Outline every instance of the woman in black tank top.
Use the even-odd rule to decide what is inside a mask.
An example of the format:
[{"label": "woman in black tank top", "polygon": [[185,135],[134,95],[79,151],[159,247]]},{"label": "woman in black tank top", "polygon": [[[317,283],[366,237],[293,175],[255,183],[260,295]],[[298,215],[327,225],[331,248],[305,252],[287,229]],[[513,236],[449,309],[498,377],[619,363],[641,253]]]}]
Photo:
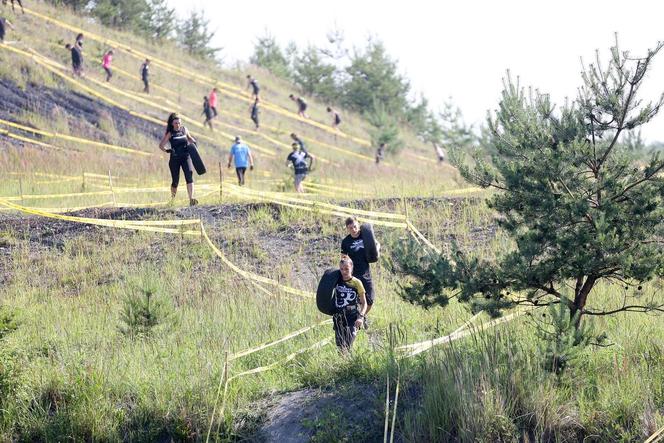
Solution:
[{"label": "woman in black tank top", "polygon": [[[172,198],[175,198],[179,182],[180,168],[184,173],[187,186],[187,190],[191,206],[195,205],[199,202],[194,198],[193,173],[194,168],[188,150],[188,144],[197,142],[189,133],[187,129],[182,125],[180,117],[175,112],[169,115],[166,131],[158,147],[163,151],[170,153],[169,166],[172,178],[171,190]],[[170,149],[166,149],[166,144],[170,144]]]}]

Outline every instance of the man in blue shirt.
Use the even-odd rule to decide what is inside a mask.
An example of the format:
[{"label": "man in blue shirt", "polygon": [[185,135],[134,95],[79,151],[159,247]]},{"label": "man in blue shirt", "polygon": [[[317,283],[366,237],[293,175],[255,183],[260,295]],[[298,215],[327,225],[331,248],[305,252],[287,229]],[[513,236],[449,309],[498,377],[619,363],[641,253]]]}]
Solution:
[{"label": "man in blue shirt", "polygon": [[310,167],[306,161],[308,157],[313,164],[314,157],[307,152],[304,147],[295,142],[291,144],[293,151],[288,156],[286,160],[287,167],[293,166],[295,175],[294,181],[295,189],[298,193],[303,193],[304,191],[302,183]]},{"label": "man in blue shirt", "polygon": [[254,162],[249,147],[243,143],[240,136],[235,136],[235,142],[230,150],[227,167],[231,168],[231,161],[234,160],[238,181],[240,186],[243,186],[245,182],[244,177],[247,167],[249,167],[252,171],[254,168]]}]

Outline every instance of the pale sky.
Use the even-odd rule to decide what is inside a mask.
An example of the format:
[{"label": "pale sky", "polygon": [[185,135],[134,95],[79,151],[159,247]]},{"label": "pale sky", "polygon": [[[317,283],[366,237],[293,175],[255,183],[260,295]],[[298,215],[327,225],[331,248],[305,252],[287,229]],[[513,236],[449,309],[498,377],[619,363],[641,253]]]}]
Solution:
[{"label": "pale sky", "polygon": [[[587,63],[593,59],[597,48],[605,61],[617,30],[621,47],[636,56],[655,46],[658,40],[664,40],[664,1],[575,0],[539,1],[512,0],[498,1],[472,0],[448,2],[432,0],[389,1],[329,0],[325,2],[310,0],[168,0],[182,17],[194,8],[204,11],[216,33],[212,45],[223,47],[222,55],[226,64],[248,60],[257,37],[264,35],[266,28],[284,48],[290,40],[302,48],[310,44],[320,46],[326,44],[326,33],[335,27],[344,31],[347,46],[363,47],[370,34],[383,41],[390,55],[398,61],[402,74],[409,78],[413,92],[421,92],[436,110],[450,97],[461,108],[468,123],[484,122],[487,109],[496,109],[506,69],[510,69],[513,77],[519,76],[522,84],[550,93],[554,102],[560,103],[567,97],[574,98],[580,84],[580,56]],[[640,98],[655,100],[664,89],[664,49],[656,58]],[[664,117],[659,115],[642,129],[647,141],[664,140]]]}]

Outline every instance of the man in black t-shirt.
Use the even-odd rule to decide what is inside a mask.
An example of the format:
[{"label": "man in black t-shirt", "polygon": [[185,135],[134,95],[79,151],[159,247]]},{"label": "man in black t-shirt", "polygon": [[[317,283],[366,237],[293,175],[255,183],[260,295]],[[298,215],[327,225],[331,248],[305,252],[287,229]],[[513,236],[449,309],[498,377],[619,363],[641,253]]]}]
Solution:
[{"label": "man in black t-shirt", "polygon": [[[348,234],[341,242],[341,251],[342,257],[346,256],[350,257],[354,264],[353,271],[353,276],[358,278],[361,281],[366,292],[367,306],[366,314],[368,314],[372,307],[374,302],[375,296],[370,269],[370,265],[367,260],[363,240],[360,234],[360,225],[358,221],[355,217],[348,217],[345,223]],[[367,327],[366,320],[363,326]]]},{"label": "man in black t-shirt", "polygon": [[304,147],[295,142],[291,144],[293,149],[286,159],[287,166],[293,166],[295,175],[294,182],[296,192],[303,193],[304,191],[302,183],[307,174],[309,167],[306,161],[307,158],[311,159],[312,164],[315,158],[307,152]]},{"label": "man in black t-shirt", "polygon": [[65,46],[71,53],[72,69],[74,76],[82,76],[83,70],[83,57],[82,52],[78,44],[70,45],[72,44],[66,44]]}]

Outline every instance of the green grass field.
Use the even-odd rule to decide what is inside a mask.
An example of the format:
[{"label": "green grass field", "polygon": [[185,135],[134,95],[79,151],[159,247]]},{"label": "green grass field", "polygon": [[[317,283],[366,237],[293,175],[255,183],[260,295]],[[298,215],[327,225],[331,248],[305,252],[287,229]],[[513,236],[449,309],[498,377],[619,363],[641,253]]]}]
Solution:
[{"label": "green grass field", "polygon": [[[333,344],[320,344],[334,334],[312,299],[288,292],[282,286],[313,292],[324,269],[337,266],[344,216],[327,213],[323,205],[308,211],[282,204],[292,197],[291,171],[284,166],[290,132],[300,133],[319,162],[304,196],[310,202],[333,203],[349,209],[404,214],[436,246],[446,248],[453,240],[469,253],[489,258],[513,246],[496,227],[493,213],[482,203],[486,193],[472,189],[449,164],[437,165],[432,150],[406,132],[407,148],[376,167],[372,148],[288,116],[290,86],[262,71],[259,79],[273,110],[263,109],[264,128],[255,135],[248,117],[248,103],[242,97],[246,72],[220,69],[189,57],[170,45],[157,45],[95,24],[59,9],[58,20],[123,43],[197,73],[219,79],[233,94],[221,95],[222,123],[214,134],[193,124],[209,86],[153,66],[153,96],[143,96],[138,71],[141,62],[120,49],[113,60],[117,71],[110,89],[93,81],[102,81],[101,56],[108,45],[86,38],[87,78],[72,83],[20,53],[1,47],[0,80],[30,96],[21,112],[5,112],[0,118],[79,140],[40,136],[0,123],[0,129],[50,146],[39,145],[0,134],[0,200],[55,212],[82,207],[77,216],[149,221],[200,218],[214,245],[239,269],[276,281],[282,288],[261,284],[263,290],[222,261],[201,237],[157,232],[140,232],[48,219],[2,208],[0,222],[0,441],[204,441],[258,441],[273,403],[287,393],[309,388],[332,395],[339,406],[349,401],[351,391],[369,389],[366,410],[321,407],[317,420],[306,422],[310,441],[383,441],[387,375],[390,379],[390,399],[399,383],[395,432],[397,441],[597,441],[641,442],[664,425],[664,323],[661,316],[630,313],[584,320],[596,331],[608,333],[608,346],[589,346],[559,376],[544,370],[544,344],[534,331],[552,313],[542,308],[504,324],[408,358],[396,358],[395,347],[441,337],[455,331],[473,316],[454,299],[447,308],[424,309],[404,302],[397,293],[403,281],[388,266],[395,243],[409,241],[406,229],[376,225],[376,232],[384,246],[383,259],[372,268],[378,295],[369,330],[360,333],[350,358],[340,355]],[[157,148],[160,126],[144,118],[118,114],[114,104],[162,122],[171,109],[185,114],[185,124],[199,140],[210,172],[196,181],[201,208],[185,208],[184,189],[170,206],[167,161]],[[64,46],[75,34],[31,14],[10,18],[18,28],[7,36],[11,47],[29,53],[31,49],[55,62],[68,65]],[[257,168],[248,178],[249,189],[278,192],[261,199],[233,190],[234,174],[224,166],[230,141],[221,132],[245,137],[255,148]],[[612,307],[622,302],[621,287],[600,284],[592,294],[591,306]],[[343,130],[357,139],[369,139],[367,124],[357,115],[346,115]],[[313,327],[295,337],[237,358],[239,354],[309,326]],[[83,114],[86,86],[100,93],[96,108]],[[664,298],[661,280],[642,288],[644,297]],[[326,123],[325,104],[310,102],[314,120]],[[58,92],[80,106],[73,110],[46,104],[58,101]],[[29,8],[54,17],[55,10],[37,2]],[[89,141],[134,149],[138,154],[95,145]],[[470,329],[490,320],[481,314]],[[263,366],[269,370],[237,376]]]}]

